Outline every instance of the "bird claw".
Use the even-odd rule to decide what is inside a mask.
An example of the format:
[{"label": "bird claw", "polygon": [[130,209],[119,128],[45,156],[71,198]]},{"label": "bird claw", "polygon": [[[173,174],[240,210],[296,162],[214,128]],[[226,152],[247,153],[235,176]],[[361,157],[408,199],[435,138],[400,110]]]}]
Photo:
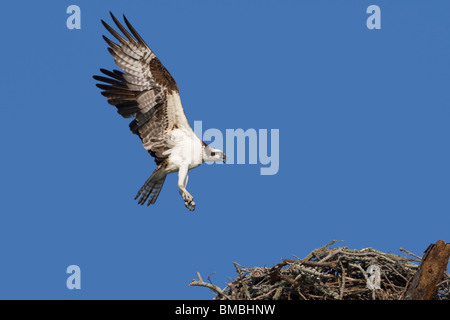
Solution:
[{"label": "bird claw", "polygon": [[184,202],[185,200],[185,205],[190,211],[194,211],[195,209],[196,204],[195,203],[193,200],[193,196],[186,191],[182,193],[182,195]]},{"label": "bird claw", "polygon": [[195,210],[195,206],[196,206],[195,202],[191,200],[192,201],[185,201],[185,205],[190,211],[194,211]]},{"label": "bird claw", "polygon": [[183,200],[186,202],[191,202],[193,199],[192,195],[190,195],[190,194],[186,192],[186,193],[183,194]]}]

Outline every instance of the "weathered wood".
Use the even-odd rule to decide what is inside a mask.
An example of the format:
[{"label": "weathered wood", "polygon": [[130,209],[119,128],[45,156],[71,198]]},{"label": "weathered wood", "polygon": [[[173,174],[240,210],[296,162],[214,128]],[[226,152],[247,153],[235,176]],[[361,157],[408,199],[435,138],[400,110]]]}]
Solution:
[{"label": "weathered wood", "polygon": [[442,279],[447,268],[447,266],[450,256],[450,243],[448,244],[441,240],[440,240],[435,244],[431,244],[425,252],[418,270],[413,277],[406,291],[404,298],[406,300],[433,300],[436,296],[437,290],[437,286]]}]

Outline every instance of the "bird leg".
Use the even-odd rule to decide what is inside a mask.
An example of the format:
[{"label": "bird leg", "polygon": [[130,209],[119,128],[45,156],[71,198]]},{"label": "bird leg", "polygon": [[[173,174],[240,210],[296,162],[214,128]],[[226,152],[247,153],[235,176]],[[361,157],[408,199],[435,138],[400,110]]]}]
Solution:
[{"label": "bird leg", "polygon": [[179,170],[179,175],[178,182],[179,192],[185,202],[185,206],[191,211],[195,211],[195,202],[193,201],[193,197],[186,189],[186,187],[188,179],[188,166],[181,166]]}]

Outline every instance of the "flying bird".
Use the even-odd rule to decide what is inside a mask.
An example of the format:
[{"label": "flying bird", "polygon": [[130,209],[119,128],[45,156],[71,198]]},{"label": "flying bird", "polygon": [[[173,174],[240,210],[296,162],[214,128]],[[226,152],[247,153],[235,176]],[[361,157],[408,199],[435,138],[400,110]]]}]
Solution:
[{"label": "flying bird", "polygon": [[110,13],[113,21],[123,36],[117,32],[104,21],[100,20],[104,26],[119,43],[114,42],[105,36],[103,38],[109,46],[108,50],[117,65],[123,71],[100,69],[103,75],[95,75],[94,79],[101,81],[96,86],[103,90],[101,94],[108,99],[108,103],[116,107],[119,114],[125,118],[134,118],[129,125],[131,132],[139,136],[143,146],[154,159],[157,167],[138,192],[135,198],[141,206],[148,200],[147,205],[154,204],[160,193],[167,175],[178,171],[178,188],[187,208],[193,212],[196,205],[191,194],[186,189],[189,171],[207,161],[225,161],[226,157],[223,151],[210,147],[195,135],[185,115],[181,102],[178,87],[174,79],[156,56],[129,22],[124,15],[123,18],[128,30]]}]

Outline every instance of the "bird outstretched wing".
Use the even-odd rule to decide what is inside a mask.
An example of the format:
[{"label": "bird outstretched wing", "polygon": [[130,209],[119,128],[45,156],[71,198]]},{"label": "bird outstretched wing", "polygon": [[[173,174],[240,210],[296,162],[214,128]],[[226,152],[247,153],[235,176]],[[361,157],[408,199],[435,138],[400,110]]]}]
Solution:
[{"label": "bird outstretched wing", "polygon": [[180,98],[177,84],[171,75],[125,17],[123,17],[128,30],[110,13],[115,24],[122,33],[124,37],[102,20],[103,25],[119,42],[115,43],[105,36],[102,36],[109,46],[108,50],[113,57],[117,66],[123,71],[115,70],[111,71],[104,69],[99,70],[104,74],[94,76],[95,79],[101,82],[96,86],[103,90],[102,94],[108,99],[108,103],[116,107],[119,114],[125,118],[135,118],[130,124],[131,131],[139,136],[145,149],[154,157],[157,164],[161,164],[170,155],[170,136],[169,132],[175,128],[182,128],[192,131],[184,113]]}]

